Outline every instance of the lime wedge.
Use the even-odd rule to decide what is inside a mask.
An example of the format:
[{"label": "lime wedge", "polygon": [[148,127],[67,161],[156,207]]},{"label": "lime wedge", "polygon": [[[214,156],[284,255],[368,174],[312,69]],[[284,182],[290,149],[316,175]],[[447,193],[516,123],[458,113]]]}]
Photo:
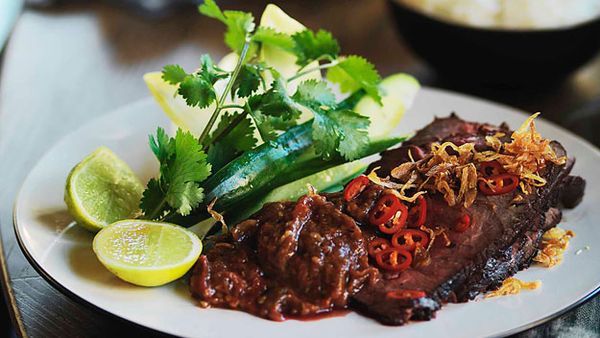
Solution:
[{"label": "lime wedge", "polygon": [[380,87],[383,91],[382,102],[381,106],[369,96],[363,97],[356,105],[354,109],[357,113],[370,118],[369,136],[373,141],[389,135],[396,127],[404,115],[405,111],[411,106],[417,93],[420,89],[420,85],[416,79],[408,74],[400,73],[391,75],[382,80]]},{"label": "lime wedge", "polygon": [[130,218],[137,212],[144,187],[130,167],[109,149],[105,147],[100,147],[75,166],[68,175],[66,185],[64,199],[70,213],[78,224],[91,231],[96,232],[109,224],[122,219]]},{"label": "lime wedge", "polygon": [[100,231],[95,237],[93,243],[93,249],[99,260],[107,269],[123,280],[141,286],[158,286],[168,283],[181,277],[191,268],[198,258],[202,250],[202,243],[195,234],[179,226],[171,224],[137,220],[125,220],[111,224]]}]

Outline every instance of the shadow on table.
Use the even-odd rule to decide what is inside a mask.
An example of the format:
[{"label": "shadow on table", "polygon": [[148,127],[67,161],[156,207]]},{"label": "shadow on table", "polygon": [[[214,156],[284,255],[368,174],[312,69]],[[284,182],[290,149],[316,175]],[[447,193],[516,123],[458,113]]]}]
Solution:
[{"label": "shadow on table", "polygon": [[132,286],[120,280],[107,270],[98,260],[93,252],[92,245],[94,234],[76,225],[69,213],[66,209],[56,209],[38,215],[37,219],[58,235],[50,246],[46,250],[41,260],[38,264],[51,264],[57,260],[66,258],[71,269],[74,273],[81,277],[110,287],[125,288],[131,288]]}]

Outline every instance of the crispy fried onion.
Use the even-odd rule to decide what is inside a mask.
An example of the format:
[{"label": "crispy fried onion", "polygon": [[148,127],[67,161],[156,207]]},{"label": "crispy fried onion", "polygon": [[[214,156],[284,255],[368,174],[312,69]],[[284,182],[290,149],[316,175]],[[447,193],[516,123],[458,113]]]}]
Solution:
[{"label": "crispy fried onion", "polygon": [[475,151],[473,143],[468,143],[458,146],[451,142],[431,144],[431,154],[416,162],[403,163],[391,171],[391,176],[397,180],[405,182],[404,189],[418,188],[415,195],[424,190],[437,191],[443,195],[448,205],[453,206],[461,203],[466,207],[471,206],[477,195],[477,169],[473,161]]},{"label": "crispy fried onion", "polygon": [[512,141],[508,143],[501,142],[500,138],[504,136],[503,134],[498,134],[486,137],[486,142],[493,150],[484,151],[476,154],[475,159],[480,162],[497,160],[504,168],[508,172],[519,176],[521,181],[520,186],[521,190],[526,194],[531,193],[533,188],[542,186],[546,184],[546,180],[541,177],[539,173],[546,165],[549,162],[559,165],[566,164],[566,156],[558,157],[550,145],[551,141],[542,137],[537,131],[535,125],[534,120],[541,113],[536,113],[528,118],[519,129],[514,132],[511,136]]},{"label": "crispy fried onion", "polygon": [[569,246],[569,240],[575,236],[574,231],[566,230],[556,227],[554,227],[545,232],[542,238],[541,248],[533,259],[536,262],[545,267],[549,268],[557,265],[562,262],[563,254]]},{"label": "crispy fried onion", "polygon": [[532,290],[541,287],[542,282],[538,280],[530,282],[525,282],[513,277],[508,277],[502,284],[498,289],[489,293],[485,295],[485,298],[489,298],[493,297],[511,295],[520,293],[523,289]]},{"label": "crispy fried onion", "polygon": [[410,196],[406,195],[407,190],[418,187],[415,183],[418,177],[417,177],[416,173],[412,174],[410,178],[406,182],[402,184],[391,181],[389,177],[383,178],[378,177],[376,171],[381,168],[376,166],[367,176],[370,181],[376,184],[388,189],[387,193],[391,193],[401,200],[411,203],[414,203],[417,198],[422,195],[427,193],[424,191],[419,191]]},{"label": "crispy fried onion", "polygon": [[215,221],[221,224],[221,229],[223,234],[228,232],[228,228],[224,218],[222,215],[213,209],[215,204],[218,198],[214,198],[207,206],[207,211]]},{"label": "crispy fried onion", "polygon": [[549,162],[561,165],[566,162],[566,157],[557,157],[550,145],[551,141],[543,138],[536,130],[534,120],[540,113],[536,113],[527,119],[520,128],[511,135],[511,142],[501,141],[505,134],[501,133],[486,137],[486,144],[492,149],[478,152],[473,143],[466,143],[459,146],[451,142],[437,143],[431,143],[431,152],[423,158],[415,162],[411,156],[411,161],[403,163],[390,171],[391,177],[379,178],[376,172],[379,168],[375,168],[368,176],[371,181],[386,188],[403,201],[414,202],[418,196],[428,191],[441,193],[449,206],[462,205],[467,208],[473,204],[477,196],[477,182],[484,179],[476,168],[481,162],[498,161],[508,173],[517,175],[520,179],[519,186],[524,195],[532,192],[534,187],[544,186],[547,182],[539,173]]}]

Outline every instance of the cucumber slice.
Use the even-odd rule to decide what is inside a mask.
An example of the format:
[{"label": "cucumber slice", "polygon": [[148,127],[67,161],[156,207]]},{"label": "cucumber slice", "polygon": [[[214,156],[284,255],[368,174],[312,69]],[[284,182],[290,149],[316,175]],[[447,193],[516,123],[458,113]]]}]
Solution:
[{"label": "cucumber slice", "polygon": [[349,180],[355,177],[366,169],[367,165],[359,161],[354,161],[330,168],[305,177],[274,189],[258,202],[254,203],[240,212],[230,213],[227,218],[236,222],[245,218],[260,210],[265,203],[280,201],[294,201],[308,192],[308,184],[312,185],[317,191],[328,191],[329,189],[341,186]]},{"label": "cucumber slice", "polygon": [[322,191],[347,180],[348,178],[353,177],[362,172],[366,169],[367,165],[359,161],[355,161],[318,172],[275,189],[268,194],[261,202],[261,205],[268,202],[281,201],[294,201],[308,192],[307,184],[311,184],[317,191]]}]

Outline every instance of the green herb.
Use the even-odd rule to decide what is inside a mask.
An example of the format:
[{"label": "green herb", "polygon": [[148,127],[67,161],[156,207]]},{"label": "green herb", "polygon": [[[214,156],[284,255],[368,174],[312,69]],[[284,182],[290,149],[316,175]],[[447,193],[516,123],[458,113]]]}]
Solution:
[{"label": "green herb", "polygon": [[229,74],[215,66],[209,55],[203,55],[201,58],[201,65],[199,71],[191,74],[186,73],[184,69],[178,65],[168,65],[163,68],[162,74],[162,78],[166,81],[172,84],[179,85],[178,90],[178,94],[184,98],[189,106],[197,106],[201,108],[207,107],[216,100],[216,93],[213,86],[217,80],[228,77]]},{"label": "green herb", "polygon": [[[261,73],[265,68],[263,64],[245,64],[241,66],[241,68],[238,77],[234,80],[231,92],[232,99],[236,96],[240,98],[245,98],[251,95],[258,90],[261,83],[264,83],[264,79],[261,75]],[[264,84],[262,88],[266,87]]]},{"label": "green herb", "polygon": [[271,28],[262,27],[258,27],[254,33],[252,37],[252,41],[276,47],[286,51],[292,52],[294,51],[295,43],[291,36],[286,34],[277,32]]},{"label": "green herb", "polygon": [[212,143],[209,148],[208,153],[208,162],[212,164],[215,172],[245,151],[253,149],[258,142],[254,137],[254,128],[250,119],[243,113],[225,113],[221,118],[219,123],[211,135]]},{"label": "green herb", "polygon": [[372,64],[362,57],[353,55],[343,59],[336,65],[328,70],[327,79],[334,83],[338,83],[342,92],[354,92],[362,88],[368,95],[372,97],[381,105],[381,97],[379,93],[378,85],[382,80]]},{"label": "green herb", "polygon": [[[151,140],[151,146],[161,165],[160,177],[149,181],[141,207],[147,218],[155,218],[171,213],[186,215],[203,201],[201,183],[210,173],[210,169],[217,171],[244,152],[255,148],[259,142],[254,136],[256,129],[263,142],[273,141],[281,134],[297,124],[303,114],[312,113],[312,135],[315,152],[325,160],[340,155],[349,160],[357,159],[369,143],[368,133],[369,119],[352,111],[353,103],[362,96],[368,95],[381,102],[378,86],[380,78],[373,65],[360,56],[340,56],[340,46],[331,33],[321,30],[315,32],[308,29],[289,35],[264,27],[256,27],[252,14],[238,11],[222,11],[213,0],[206,0],[199,8],[199,12],[225,24],[225,42],[239,57],[234,69],[226,71],[216,66],[208,55],[202,56],[198,70],[189,74],[180,65],[168,65],[163,68],[162,79],[177,87],[177,92],[191,107],[210,108],[212,112],[206,126],[196,141],[190,134],[179,131],[174,139],[169,139],[161,128]],[[275,69],[261,61],[261,49],[265,46],[275,47],[293,54],[299,67],[298,71],[287,78],[282,77]],[[314,72],[324,72],[331,83],[338,84],[342,92],[350,94],[349,99],[338,103],[327,82],[319,80],[309,80],[298,83],[295,91],[290,92],[290,83]],[[225,90],[219,91],[214,87],[218,80],[226,81]],[[183,164],[190,164],[190,169],[182,168]],[[232,104],[225,103],[230,96]]]},{"label": "green herb", "polygon": [[170,138],[162,128],[158,128],[155,136],[150,136],[150,146],[160,164],[160,173],[158,178],[154,178],[149,181],[141,202],[141,208],[147,219],[162,219],[172,212],[176,212],[182,215],[188,215],[192,209],[197,207],[204,197],[203,190],[199,185],[211,174],[211,165],[206,162],[207,157],[197,140],[191,133],[178,130],[174,138]]},{"label": "green herb", "polygon": [[213,0],[206,0],[203,4],[199,6],[199,12],[207,16],[218,20],[225,24],[227,28],[224,39],[226,44],[237,53],[240,54],[246,41],[247,34],[253,31],[255,26],[252,14],[239,11],[221,11],[220,9]]},{"label": "green herb", "polygon": [[295,43],[294,51],[297,58],[297,64],[303,67],[316,60],[335,60],[340,52],[340,48],[338,43],[329,32],[320,29],[316,34],[309,30],[305,30],[292,35],[292,37]]}]

